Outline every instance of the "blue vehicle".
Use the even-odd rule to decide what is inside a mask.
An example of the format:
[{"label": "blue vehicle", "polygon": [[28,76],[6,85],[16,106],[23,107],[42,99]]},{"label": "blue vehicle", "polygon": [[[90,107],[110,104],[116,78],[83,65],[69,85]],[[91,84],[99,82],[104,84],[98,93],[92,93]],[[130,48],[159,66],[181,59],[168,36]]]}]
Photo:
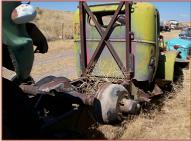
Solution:
[{"label": "blue vehicle", "polygon": [[191,27],[186,27],[188,28],[184,28],[179,35],[179,37],[175,38],[172,39],[166,42],[166,45],[167,51],[177,51],[178,53],[176,61],[179,62],[189,62],[189,60],[191,57]]}]

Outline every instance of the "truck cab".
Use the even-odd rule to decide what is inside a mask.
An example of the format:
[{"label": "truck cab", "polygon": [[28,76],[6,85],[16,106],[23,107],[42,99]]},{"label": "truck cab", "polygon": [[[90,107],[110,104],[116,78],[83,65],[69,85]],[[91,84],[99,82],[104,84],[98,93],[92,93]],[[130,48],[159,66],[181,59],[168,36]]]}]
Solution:
[{"label": "truck cab", "polygon": [[[158,47],[159,39],[160,28],[159,19],[159,13],[157,9],[150,3],[141,2],[139,3],[133,3],[130,10],[130,16],[129,20],[131,29],[131,40],[126,39],[126,24],[125,17],[125,5],[121,10],[118,16],[114,25],[112,26],[111,31],[112,32],[109,40],[113,47],[116,51],[123,64],[126,64],[126,42],[131,42],[131,49],[129,57],[128,55],[129,65],[130,71],[134,72],[133,80],[142,81],[152,81],[155,75],[157,69],[159,57],[159,45]],[[109,50],[105,47],[91,75],[98,76],[103,76],[116,77],[123,78],[123,75],[118,67]],[[90,6],[90,9],[94,15],[99,24],[101,28],[105,31],[108,26],[110,21],[116,10],[118,5],[117,3],[108,4],[96,5]],[[100,34],[96,29],[96,27],[91,17],[87,15],[85,20],[86,24],[86,42],[87,48],[86,63],[88,64],[101,38]],[[81,58],[80,41],[80,34],[79,29],[80,25],[79,10],[77,10],[75,14],[74,27],[74,37],[76,57],[76,61],[78,72],[81,75],[81,66],[82,62]],[[147,20],[144,19],[147,18]]]}]

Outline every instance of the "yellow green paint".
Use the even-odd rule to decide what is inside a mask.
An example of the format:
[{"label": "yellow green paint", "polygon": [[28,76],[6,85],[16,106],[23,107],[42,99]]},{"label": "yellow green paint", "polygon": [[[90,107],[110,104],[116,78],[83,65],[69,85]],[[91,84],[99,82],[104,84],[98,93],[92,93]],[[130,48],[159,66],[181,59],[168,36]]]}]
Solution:
[{"label": "yellow green paint", "polygon": [[[137,42],[133,42],[132,51],[133,56],[134,54],[134,68],[135,66],[134,75],[135,73],[134,79],[141,81],[152,81],[155,75],[158,65],[159,52],[158,41],[158,37],[159,35],[157,29],[159,25],[157,22],[157,10],[153,5],[149,3],[142,2],[138,3],[132,5],[131,22],[131,29],[134,34],[135,40],[139,41]],[[101,55],[96,68],[95,68],[94,72],[104,75],[108,74],[108,71],[112,71],[115,72],[114,75],[120,76],[121,72],[119,68],[117,72],[116,63],[113,59],[107,50],[108,54],[104,53]],[[78,55],[80,54],[79,41],[79,27],[80,23],[79,18],[79,9],[75,13],[74,25],[75,27],[74,37],[75,45],[75,51]],[[124,64],[125,66],[125,58],[126,60],[125,51],[125,47],[123,43],[123,48],[121,42],[117,42],[113,41],[112,44],[116,50],[116,51]],[[94,13],[98,12],[115,11],[119,5],[114,5],[104,6],[100,6],[90,7],[90,10]],[[88,39],[99,39],[100,37],[96,30],[93,26],[88,29],[88,35],[89,33]],[[111,36],[121,37],[123,32],[124,35],[125,29],[125,25],[120,27],[116,27],[113,32]],[[172,61],[165,62],[166,67],[169,66],[172,72],[173,60],[173,55],[167,53],[167,59]],[[93,50],[97,47],[99,40],[95,42],[87,42],[87,47]],[[170,80],[173,74],[170,71],[166,70],[165,74],[165,78]],[[151,57],[153,57],[155,61],[154,65],[154,69],[148,65],[150,65]],[[122,11],[125,7],[123,6]],[[138,42],[143,41],[144,43]],[[78,63],[78,68],[80,66]],[[122,38],[125,39],[125,37]]]}]

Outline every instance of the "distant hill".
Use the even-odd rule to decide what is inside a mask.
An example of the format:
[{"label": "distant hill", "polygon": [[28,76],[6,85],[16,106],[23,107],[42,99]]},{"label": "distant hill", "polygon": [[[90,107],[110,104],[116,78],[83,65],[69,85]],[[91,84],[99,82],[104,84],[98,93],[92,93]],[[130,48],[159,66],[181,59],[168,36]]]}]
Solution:
[{"label": "distant hill", "polygon": [[64,11],[58,10],[53,10],[43,9],[36,7],[37,15],[34,21],[33,21],[40,29],[44,34],[46,36],[47,40],[55,40],[60,38],[67,39],[72,39],[73,37],[73,12]]},{"label": "distant hill", "polygon": [[182,22],[182,24],[189,26],[191,26],[191,22]]},{"label": "distant hill", "polygon": [[[34,21],[33,21],[41,30],[44,34],[48,40],[48,41],[53,40],[62,39],[60,38],[67,39],[72,39],[73,37],[73,20],[74,14],[73,12],[57,10],[53,10],[38,8],[38,7],[36,8],[37,14],[37,15]],[[186,25],[191,26],[191,23],[189,22],[181,22],[181,25]]]}]

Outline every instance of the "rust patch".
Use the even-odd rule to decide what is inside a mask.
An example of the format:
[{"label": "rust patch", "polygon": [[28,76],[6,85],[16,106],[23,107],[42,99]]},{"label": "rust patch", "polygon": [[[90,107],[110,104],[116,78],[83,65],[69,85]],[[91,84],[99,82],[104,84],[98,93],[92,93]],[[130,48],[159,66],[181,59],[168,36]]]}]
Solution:
[{"label": "rust patch", "polygon": [[14,20],[17,18],[18,14],[16,9],[14,9],[11,14],[11,19]]}]

